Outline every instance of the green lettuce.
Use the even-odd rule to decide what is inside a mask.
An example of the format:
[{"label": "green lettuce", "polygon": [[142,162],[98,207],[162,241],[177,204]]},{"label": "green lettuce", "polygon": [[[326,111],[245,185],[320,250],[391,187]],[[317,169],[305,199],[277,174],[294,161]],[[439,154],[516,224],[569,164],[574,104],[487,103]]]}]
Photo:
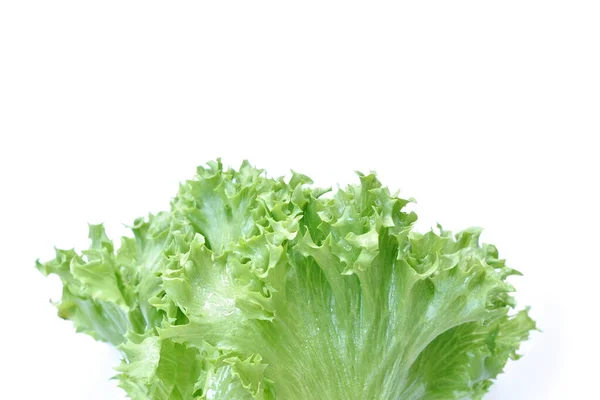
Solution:
[{"label": "green lettuce", "polygon": [[481,399],[509,359],[516,359],[519,346],[536,326],[525,310],[516,312],[507,276],[519,274],[501,259],[495,246],[479,243],[480,229],[471,228],[454,235],[440,228],[423,234],[413,231],[417,216],[404,208],[409,202],[384,188],[374,174],[359,174],[360,183],[334,191],[313,187],[310,178],[293,172],[291,179],[270,178],[244,161],[239,170],[225,169],[219,160],[198,168],[196,178],[182,184],[168,211],[133,221],[131,237],[123,237],[118,248],[107,236],[102,225],[90,225],[91,248],[82,252],[56,249],[56,259],[36,265],[43,274],[57,274],[63,282],[62,298],[57,304],[59,317],[73,321],[77,330],[119,348],[124,360],[117,368],[119,384],[132,399],[235,399],[331,400],[374,399]]}]

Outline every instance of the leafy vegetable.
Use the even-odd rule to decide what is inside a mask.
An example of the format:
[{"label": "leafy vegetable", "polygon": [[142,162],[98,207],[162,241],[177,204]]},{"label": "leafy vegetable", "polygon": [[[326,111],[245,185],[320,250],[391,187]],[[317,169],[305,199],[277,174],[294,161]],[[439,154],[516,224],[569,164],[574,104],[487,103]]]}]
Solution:
[{"label": "leafy vegetable", "polygon": [[57,274],[63,282],[62,300],[57,304],[59,316],[73,321],[77,330],[119,347],[125,357],[118,368],[120,385],[132,399],[282,399],[286,400],[329,399],[481,399],[509,358],[517,359],[516,350],[535,325],[525,311],[510,313],[515,306],[506,277],[519,273],[506,266],[493,245],[479,244],[480,229],[471,228],[454,235],[442,229],[421,234],[413,231],[416,215],[403,209],[408,202],[381,185],[374,175],[359,174],[360,183],[334,192],[312,187],[310,178],[294,172],[290,180],[268,178],[245,161],[238,171],[223,168],[220,160],[198,168],[196,179],[183,183],[169,210],[134,222],[132,238],[124,237],[118,250],[100,225],[90,225],[91,248],[85,251],[56,250],[56,259],[36,265],[43,274]]}]

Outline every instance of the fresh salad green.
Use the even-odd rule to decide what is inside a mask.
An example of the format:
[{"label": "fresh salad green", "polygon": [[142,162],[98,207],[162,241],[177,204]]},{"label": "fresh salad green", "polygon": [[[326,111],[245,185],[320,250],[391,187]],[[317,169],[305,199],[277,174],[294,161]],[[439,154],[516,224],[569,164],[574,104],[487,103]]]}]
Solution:
[{"label": "fresh salad green", "polygon": [[513,312],[515,305],[506,277],[519,274],[499,258],[496,246],[479,243],[480,229],[470,228],[454,235],[444,229],[422,233],[413,231],[417,215],[404,209],[410,200],[401,199],[381,185],[374,174],[359,174],[360,183],[335,191],[313,187],[309,177],[293,172],[291,179],[270,178],[244,161],[239,170],[224,169],[220,160],[198,168],[196,178],[182,184],[168,211],[135,220],[131,227],[132,237],[121,237],[120,247],[108,238],[102,225],[90,225],[91,248],[80,252],[56,249],[56,259],[36,265],[43,274],[57,274],[63,282],[62,298],[57,304],[59,317],[73,321],[76,329],[119,348],[124,358],[117,370],[120,385],[132,399],[186,400],[190,399],[371,400],[422,400],[481,399],[509,359],[518,359],[517,348],[535,326],[525,310]]}]

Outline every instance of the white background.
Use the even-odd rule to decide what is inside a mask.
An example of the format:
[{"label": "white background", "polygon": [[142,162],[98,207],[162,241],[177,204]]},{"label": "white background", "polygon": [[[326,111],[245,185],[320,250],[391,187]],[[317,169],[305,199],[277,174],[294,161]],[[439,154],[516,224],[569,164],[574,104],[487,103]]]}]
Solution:
[{"label": "white background", "polygon": [[311,175],[320,185],[355,182],[353,170],[376,170],[385,184],[417,199],[421,230],[439,222],[454,230],[472,225],[485,226],[484,240],[498,244],[502,256],[526,275],[513,280],[520,306],[529,305],[542,330],[521,348],[526,357],[507,366],[487,400],[557,400],[593,398],[597,392],[599,245],[598,145],[595,140],[600,132],[600,12],[594,1],[460,1],[395,3],[367,2],[214,2],[200,6],[188,2],[124,1],[5,1],[0,4],[0,237],[2,301],[0,399],[120,400],[124,396],[109,379],[120,357],[114,350],[83,335],[76,335],[69,323],[58,319],[48,299],[59,295],[58,281],[45,279],[33,268],[36,257],[50,258],[54,247],[86,246],[87,222],[105,222],[111,235],[118,236],[135,217],[166,208],[180,181],[192,176],[197,165],[220,156],[227,165],[237,166],[245,158],[275,176],[291,169]]}]

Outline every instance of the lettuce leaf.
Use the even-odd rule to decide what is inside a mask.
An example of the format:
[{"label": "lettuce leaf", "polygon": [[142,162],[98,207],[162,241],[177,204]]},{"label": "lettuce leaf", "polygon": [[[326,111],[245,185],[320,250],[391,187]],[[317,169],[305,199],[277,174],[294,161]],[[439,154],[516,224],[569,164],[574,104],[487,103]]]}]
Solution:
[{"label": "lettuce leaf", "polygon": [[513,288],[505,279],[519,273],[506,265],[493,245],[479,244],[480,229],[470,228],[455,235],[440,228],[423,234],[413,231],[417,215],[404,210],[409,201],[383,187],[374,174],[359,174],[360,183],[335,191],[313,187],[310,178],[293,172],[291,179],[270,178],[244,161],[239,170],[225,169],[219,160],[198,168],[196,178],[182,184],[168,211],[134,221],[131,238],[123,237],[117,251],[101,225],[90,225],[91,248],[80,253],[56,249],[56,259],[36,265],[43,274],[57,274],[63,282],[63,296],[57,304],[60,317],[72,320],[77,330],[119,347],[123,354],[122,364],[117,368],[120,385],[132,399],[333,399],[481,399],[509,359],[518,359],[517,349],[536,325],[525,310],[514,312]]}]

